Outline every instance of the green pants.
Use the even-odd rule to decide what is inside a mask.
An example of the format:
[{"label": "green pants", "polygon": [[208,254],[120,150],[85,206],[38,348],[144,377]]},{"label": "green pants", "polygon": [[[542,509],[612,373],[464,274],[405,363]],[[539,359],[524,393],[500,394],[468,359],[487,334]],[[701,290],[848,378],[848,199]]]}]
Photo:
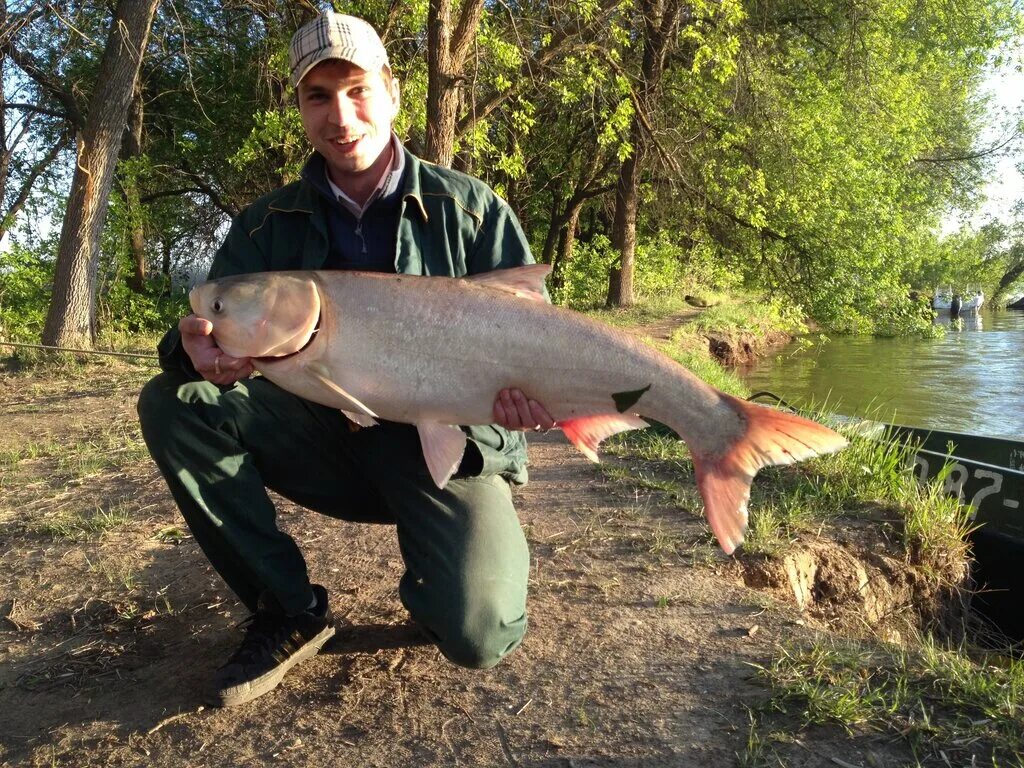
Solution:
[{"label": "green pants", "polygon": [[294,540],[279,530],[267,487],[307,508],[349,521],[395,524],[406,569],[399,585],[400,598],[410,614],[452,662],[481,669],[492,666],[519,644],[526,629],[525,608],[529,562],[527,545],[512,503],[508,482],[497,474],[466,478],[457,473],[444,490],[436,488],[423,461],[418,435],[412,426],[386,422],[354,432],[342,413],[295,397],[262,378],[249,379],[226,389],[176,373],[161,373],[143,388],[137,405],[145,441],[200,547],[230,587],[251,610],[261,592],[268,590],[290,614],[304,610],[313,599],[306,564]]}]

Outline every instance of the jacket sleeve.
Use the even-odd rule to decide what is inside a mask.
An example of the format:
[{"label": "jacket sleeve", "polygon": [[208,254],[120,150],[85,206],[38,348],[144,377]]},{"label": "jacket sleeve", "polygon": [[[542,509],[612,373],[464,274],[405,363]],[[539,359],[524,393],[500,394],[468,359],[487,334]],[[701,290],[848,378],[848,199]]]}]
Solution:
[{"label": "jacket sleeve", "polygon": [[[209,271],[207,279],[211,280],[236,274],[250,273],[269,269],[269,259],[250,234],[249,222],[250,214],[247,209],[232,222],[227,236],[215,255]],[[173,372],[183,372],[193,379],[201,378],[194,368],[189,357],[182,348],[180,333],[177,327],[173,327],[163,336],[157,348],[161,370]]]}]

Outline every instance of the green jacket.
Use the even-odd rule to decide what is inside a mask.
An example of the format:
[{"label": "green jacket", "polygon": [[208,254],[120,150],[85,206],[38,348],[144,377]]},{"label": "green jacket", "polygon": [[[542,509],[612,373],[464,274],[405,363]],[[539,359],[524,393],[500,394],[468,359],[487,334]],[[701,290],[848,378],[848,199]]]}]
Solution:
[{"label": "green jacket", "polygon": [[[406,150],[394,268],[398,273],[456,277],[533,263],[524,233],[510,207],[483,182],[456,171],[424,162]],[[216,254],[209,273],[209,280],[249,272],[323,268],[329,256],[326,201],[306,180],[299,180],[259,198],[233,221],[226,239]],[[524,435],[494,426],[465,427],[480,456],[468,449],[462,468],[470,474],[501,474],[516,484],[527,481]],[[173,329],[160,341],[159,350],[163,370],[183,371],[199,379],[181,345],[177,329]]]}]

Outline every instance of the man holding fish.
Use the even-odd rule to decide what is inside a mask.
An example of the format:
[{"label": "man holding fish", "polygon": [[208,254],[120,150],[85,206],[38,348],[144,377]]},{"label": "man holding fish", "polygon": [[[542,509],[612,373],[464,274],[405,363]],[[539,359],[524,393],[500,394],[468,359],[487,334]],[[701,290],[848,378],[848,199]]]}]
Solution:
[{"label": "man holding fish", "polygon": [[[361,430],[340,410],[303,400],[252,374],[253,359],[229,356],[214,340],[210,318],[190,314],[159,345],[164,372],[146,385],[139,399],[139,413],[146,442],[192,532],[211,563],[253,614],[240,649],[215,673],[211,702],[224,706],[244,703],[273,689],[295,663],[316,654],[334,632],[325,588],[311,584],[303,557],[293,539],[279,530],[267,487],[313,510],[346,520],[395,524],[406,569],[399,586],[400,597],[415,621],[448,659],[465,667],[488,668],[519,645],[526,628],[527,545],[511,501],[510,485],[526,481],[525,429],[550,429],[555,423],[544,407],[513,388],[495,393],[493,424],[468,427],[464,455],[442,490],[428,472],[415,426],[386,422]],[[458,277],[533,263],[525,238],[511,209],[481,181],[421,161],[405,149],[391,128],[400,105],[399,90],[379,35],[362,19],[328,12],[301,28],[291,40],[289,61],[304,129],[315,151],[298,180],[257,200],[235,220],[210,269],[210,279],[251,272],[304,269],[349,270]]]}]

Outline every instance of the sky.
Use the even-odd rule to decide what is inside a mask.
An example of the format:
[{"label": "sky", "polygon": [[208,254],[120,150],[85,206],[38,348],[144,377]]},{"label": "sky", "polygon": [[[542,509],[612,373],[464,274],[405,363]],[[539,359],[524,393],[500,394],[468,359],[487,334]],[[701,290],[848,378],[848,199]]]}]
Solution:
[{"label": "sky", "polygon": [[[1020,71],[1024,58],[1024,39],[1017,41],[1006,65],[992,71],[986,80],[985,90],[991,95],[989,119],[990,126],[979,143],[979,148],[990,147],[1001,143],[1012,135],[1008,124],[1015,123],[1019,125],[1024,118],[1024,72]],[[987,201],[968,220],[977,227],[993,219],[1010,221],[1013,204],[1024,199],[1024,176],[1018,166],[1024,165],[1024,139],[1018,131],[1017,138],[1008,149],[995,163],[984,191]],[[956,212],[945,220],[943,230],[947,232],[958,228],[963,215]]]}]

